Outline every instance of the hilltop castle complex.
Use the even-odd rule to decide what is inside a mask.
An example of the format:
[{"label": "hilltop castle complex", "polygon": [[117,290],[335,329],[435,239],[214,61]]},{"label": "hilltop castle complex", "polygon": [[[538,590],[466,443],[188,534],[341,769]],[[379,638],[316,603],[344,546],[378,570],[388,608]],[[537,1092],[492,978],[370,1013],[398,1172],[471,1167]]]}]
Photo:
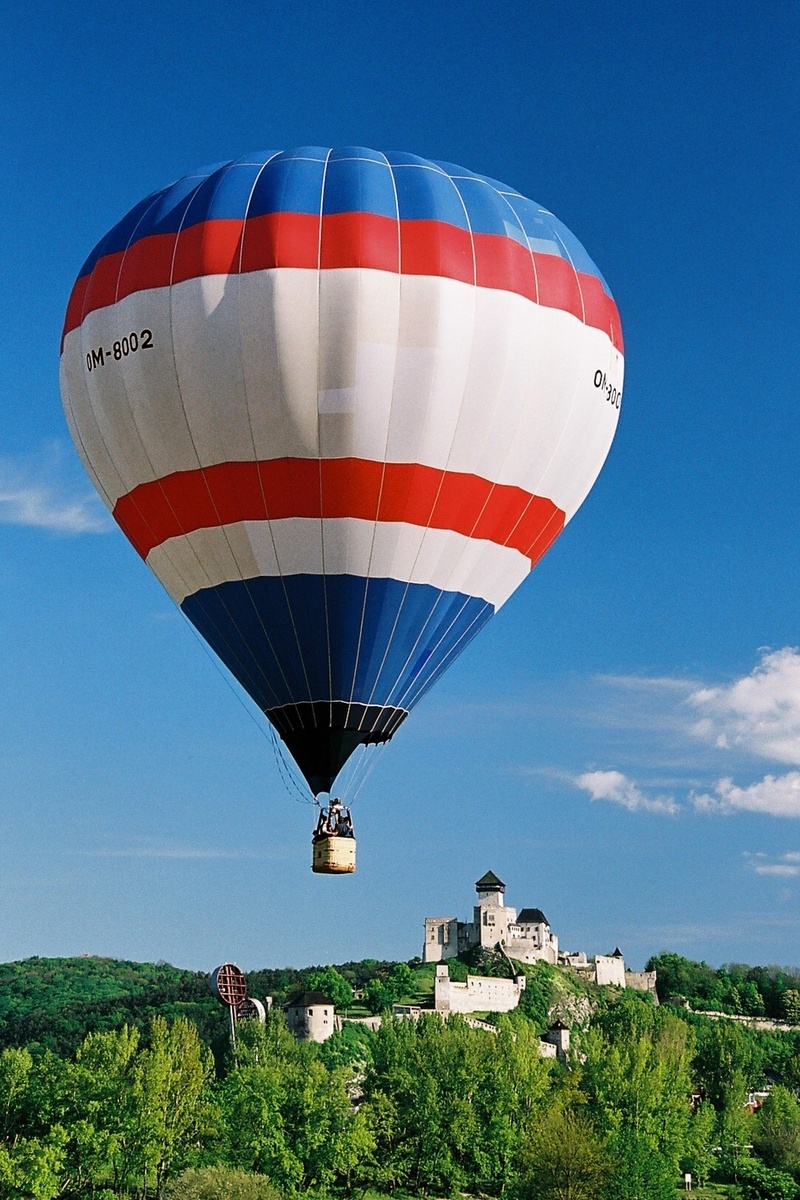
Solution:
[{"label": "hilltop castle complex", "polygon": [[[656,995],[656,972],[628,972],[619,948],[609,955],[596,955],[591,961],[583,951],[560,952],[557,935],[553,934],[544,913],[538,908],[523,908],[520,912],[504,903],[505,884],[490,870],[476,882],[477,902],[474,907],[472,922],[462,922],[453,917],[432,917],[425,919],[423,962],[441,963],[474,949],[498,950],[510,959],[527,964],[544,961],[573,969],[598,984],[633,988]],[[459,984],[450,984],[450,994]],[[514,1007],[518,1001],[518,996],[509,1007]],[[489,1006],[481,1004],[475,1010]]]},{"label": "hilltop castle complex", "polygon": [[[523,908],[520,912],[504,903],[505,884],[490,870],[475,883],[477,894],[472,921],[462,922],[453,917],[431,917],[426,919],[422,961],[436,964],[433,995],[427,1004],[394,1004],[393,1015],[412,1019],[429,1010],[445,1019],[452,1013],[461,1013],[469,1023],[495,1033],[498,1029],[471,1014],[508,1012],[517,1007],[528,980],[518,964],[533,964],[542,961],[565,968],[598,985],[624,986],[651,993],[656,1002],[656,972],[634,972],[627,970],[620,950],[590,958],[582,951],[562,952],[543,912],[538,908]],[[375,1029],[381,1024],[381,1016],[344,1017],[336,1013],[331,1000],[317,991],[300,994],[285,1006],[289,1027],[300,1040],[325,1041],[346,1019]],[[467,974],[466,983],[451,979],[447,961],[477,949],[497,951],[506,959],[508,972],[506,976]],[[557,1057],[565,1062],[569,1046],[569,1029],[557,1019],[540,1042],[540,1053],[545,1057]]]}]

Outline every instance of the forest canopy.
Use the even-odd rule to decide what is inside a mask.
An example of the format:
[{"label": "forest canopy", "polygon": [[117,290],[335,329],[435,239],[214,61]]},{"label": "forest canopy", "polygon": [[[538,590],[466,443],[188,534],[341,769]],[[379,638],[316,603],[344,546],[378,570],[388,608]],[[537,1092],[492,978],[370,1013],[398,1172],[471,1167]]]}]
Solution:
[{"label": "forest canopy", "polygon": [[[225,1010],[211,997],[206,976],[167,967],[99,959],[34,960],[0,967],[4,1011],[0,1029],[0,1200],[144,1199],[185,1200],[289,1200],[298,1195],[444,1197],[459,1194],[515,1200],[673,1200],[687,1170],[699,1186],[714,1180],[715,1194],[749,1200],[793,1200],[800,1195],[800,1029],[757,1030],[729,1019],[717,1019],[629,990],[588,988],[582,997],[558,968],[530,969],[532,999],[528,1008],[494,1018],[494,1032],[430,1013],[415,1021],[385,1016],[377,1031],[348,1022],[323,1044],[297,1042],[277,1005],[264,1023],[240,1022],[236,1054],[228,1042]],[[365,1007],[370,994],[385,1007],[399,990],[426,989],[431,973],[419,963],[370,962],[251,974],[251,994],[272,994],[284,1000],[313,985],[337,989],[342,1003]],[[542,1024],[572,1004],[571,1046],[566,1062],[541,1057]],[[669,956],[689,979],[710,969]]]}]

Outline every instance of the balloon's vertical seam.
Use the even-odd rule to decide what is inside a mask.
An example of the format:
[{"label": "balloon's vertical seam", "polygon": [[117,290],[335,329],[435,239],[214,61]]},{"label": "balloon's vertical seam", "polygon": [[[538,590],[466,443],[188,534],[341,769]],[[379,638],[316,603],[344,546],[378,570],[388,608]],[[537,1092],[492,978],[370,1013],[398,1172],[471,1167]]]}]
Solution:
[{"label": "balloon's vertical seam", "polygon": [[[262,472],[259,468],[259,457],[257,449],[250,407],[246,373],[243,361],[242,382],[249,433],[253,452],[253,460],[257,475],[264,509],[264,514],[277,565],[280,580],[289,617],[297,646],[298,654],[310,701],[313,700],[309,678],[282,568],[268,508]],[[254,180],[246,203],[239,246],[237,323],[243,360],[242,289],[242,269],[245,237],[247,233],[249,214],[256,188],[269,163],[280,157],[276,152],[262,164]],[[259,609],[259,620],[267,638],[267,631]]]},{"label": "balloon's vertical seam", "polygon": [[[356,650],[352,685],[349,699],[345,724],[349,721],[358,675],[370,584],[372,576],[372,565],[385,483],[389,440],[391,428],[391,394],[386,422],[380,481],[377,495],[375,516],[368,559],[358,639]],[[396,309],[397,319],[398,341],[402,309],[402,295],[403,287],[400,212],[396,180],[388,156],[383,155],[391,180],[395,204],[397,241],[397,266],[398,288]],[[390,393],[393,393],[398,361],[397,347],[395,348],[394,365]],[[356,728],[361,728],[364,718],[363,714]],[[376,717],[371,731],[374,734]]]},{"label": "balloon's vertical seam", "polygon": [[[326,631],[328,677],[329,685],[329,721],[333,720],[333,690],[330,619],[329,615],[327,585],[325,570],[325,526],[323,481],[321,425],[321,417],[319,408],[321,375],[321,297],[322,247],[324,220],[324,200],[328,166],[333,150],[328,150],[323,168],[320,189],[318,245],[317,250],[317,327],[318,331],[317,346],[317,394],[316,398],[317,420],[317,444],[319,479],[322,583]],[[316,728],[316,709],[312,705],[312,718]]]}]

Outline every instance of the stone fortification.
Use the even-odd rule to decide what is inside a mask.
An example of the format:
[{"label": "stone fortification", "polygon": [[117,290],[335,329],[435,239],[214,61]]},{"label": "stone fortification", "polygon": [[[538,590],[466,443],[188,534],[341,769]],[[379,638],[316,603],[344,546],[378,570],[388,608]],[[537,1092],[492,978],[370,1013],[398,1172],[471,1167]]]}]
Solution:
[{"label": "stone fortification", "polygon": [[445,963],[436,967],[434,998],[434,1006],[437,1011],[444,1013],[507,1012],[517,1007],[521,991],[525,988],[526,980],[524,974],[511,978],[483,977],[468,975],[465,983],[453,982],[449,976],[449,969]]},{"label": "stone fortification", "polygon": [[505,885],[491,870],[476,882],[477,901],[471,922],[460,922],[454,917],[432,917],[426,919],[423,952],[423,962],[442,962],[477,948],[494,949],[499,943],[508,955],[520,962],[531,963],[542,960],[555,964],[558,960],[558,939],[552,933],[544,913],[539,908],[525,908],[519,912],[504,903]]},{"label": "stone fortification", "polygon": [[[430,917],[425,920],[423,962],[442,963],[476,949],[498,949],[510,959],[527,964],[543,961],[569,968],[587,980],[602,986],[627,987],[650,993],[657,1003],[655,972],[633,972],[626,969],[623,956],[618,947],[611,955],[597,955],[590,960],[584,951],[560,952],[558,939],[540,908],[524,908],[519,912],[504,902],[505,884],[490,870],[476,882],[477,904],[473,907],[473,921],[463,923],[455,917]],[[508,1011],[508,1009],[481,1004],[472,1009],[458,1008],[451,1011]],[[465,1002],[459,992],[459,1003]]]}]

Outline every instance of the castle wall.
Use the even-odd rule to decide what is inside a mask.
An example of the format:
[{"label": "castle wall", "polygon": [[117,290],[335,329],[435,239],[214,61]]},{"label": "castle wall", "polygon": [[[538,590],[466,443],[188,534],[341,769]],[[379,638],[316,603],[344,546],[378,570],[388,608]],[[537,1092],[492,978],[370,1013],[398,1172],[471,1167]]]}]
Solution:
[{"label": "castle wall", "polygon": [[595,980],[598,985],[612,985],[624,988],[626,984],[626,977],[624,961],[620,956],[611,956],[595,955]]},{"label": "castle wall", "polygon": [[478,932],[480,945],[485,948],[493,948],[500,941],[507,943],[509,939],[509,927],[516,922],[516,909],[499,904],[490,904],[483,902],[475,906],[473,924]]},{"label": "castle wall", "polygon": [[447,966],[441,964],[437,969],[435,982],[434,1003],[436,1009],[441,1012],[473,1013],[477,1011],[496,1012],[506,1012],[518,1007],[520,993],[525,987],[525,977],[521,976],[514,979],[467,975],[467,983],[458,983],[451,980]]},{"label": "castle wall", "polygon": [[657,977],[657,971],[643,972],[636,972],[625,970],[625,985],[633,989],[643,991],[652,995],[658,1004],[656,985]]},{"label": "castle wall", "polygon": [[439,962],[457,956],[459,952],[459,923],[456,918],[426,918],[425,923],[425,934],[423,952],[423,962]]}]

